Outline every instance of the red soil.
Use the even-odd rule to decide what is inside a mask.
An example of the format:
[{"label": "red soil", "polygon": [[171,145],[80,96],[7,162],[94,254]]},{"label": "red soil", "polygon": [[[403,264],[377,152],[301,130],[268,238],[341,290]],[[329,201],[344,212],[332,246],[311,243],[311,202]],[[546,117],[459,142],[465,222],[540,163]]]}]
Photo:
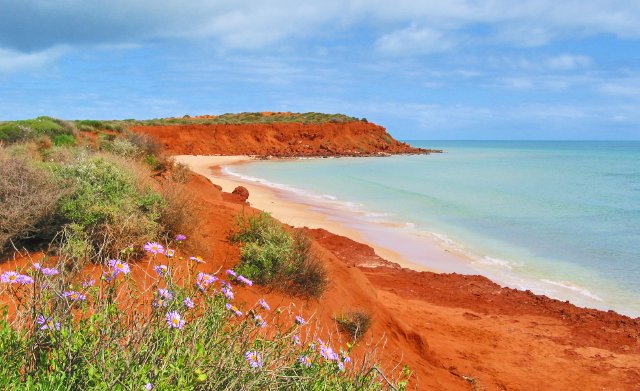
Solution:
[{"label": "red soil", "polygon": [[[312,315],[324,329],[323,334],[337,331],[332,316],[353,309],[363,309],[373,314],[373,324],[355,353],[360,358],[369,345],[384,339],[384,348],[378,358],[387,375],[397,363],[407,364],[414,373],[410,388],[437,390],[637,390],[640,383],[640,319],[633,319],[610,312],[578,308],[570,304],[525,292],[500,287],[484,277],[410,271],[378,257],[370,247],[326,231],[305,229],[313,240],[313,250],[326,266],[331,278],[330,288],[319,301],[293,298],[259,287],[243,288],[237,297],[250,304],[264,296],[273,307],[293,305],[294,311],[308,318]],[[197,244],[199,253],[208,262],[198,269],[209,273],[234,266],[239,261],[239,248],[228,241],[228,234],[234,230],[238,213],[257,213],[240,197],[222,191],[203,177],[192,175],[186,190],[196,198],[200,224],[188,242]],[[134,278],[144,280],[147,273],[139,272]],[[2,266],[3,271],[13,267],[13,262]],[[150,267],[146,261],[141,261],[142,270]]]},{"label": "red soil", "polygon": [[248,155],[286,157],[309,156],[360,156],[386,154],[423,154],[431,151],[412,147],[392,138],[383,127],[371,123],[359,122],[340,123],[305,124],[299,123],[245,124],[232,125],[210,124],[169,125],[165,126],[137,126],[130,129],[135,132],[149,135],[159,141],[169,154],[214,155]]},{"label": "red soil", "polygon": [[[611,312],[579,308],[574,305],[523,291],[501,287],[484,277],[411,271],[382,259],[368,246],[323,230],[305,230],[314,241],[314,250],[328,268],[332,283],[328,291],[320,301],[302,301],[273,293],[268,294],[269,300],[285,304],[293,301],[307,313],[312,312],[326,330],[336,330],[332,315],[355,308],[373,313],[373,325],[364,340],[374,342],[386,337],[386,345],[381,357],[387,370],[399,362],[407,363],[414,373],[412,384],[419,389],[458,390],[637,390],[640,383],[640,319],[634,319]],[[238,260],[240,250],[225,239],[234,226],[236,214],[254,210],[240,199],[231,199],[202,177],[194,176],[189,186],[203,203],[199,241],[209,245],[212,270],[233,266]],[[253,300],[266,291],[255,287]]]}]

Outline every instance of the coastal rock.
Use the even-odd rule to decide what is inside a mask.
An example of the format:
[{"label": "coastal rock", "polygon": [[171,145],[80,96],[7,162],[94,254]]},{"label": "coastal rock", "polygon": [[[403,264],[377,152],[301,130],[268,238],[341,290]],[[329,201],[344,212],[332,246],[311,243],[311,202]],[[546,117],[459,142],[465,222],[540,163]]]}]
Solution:
[{"label": "coastal rock", "polygon": [[241,197],[243,201],[246,201],[249,197],[249,190],[242,186],[237,186],[232,192],[232,194],[235,194]]}]

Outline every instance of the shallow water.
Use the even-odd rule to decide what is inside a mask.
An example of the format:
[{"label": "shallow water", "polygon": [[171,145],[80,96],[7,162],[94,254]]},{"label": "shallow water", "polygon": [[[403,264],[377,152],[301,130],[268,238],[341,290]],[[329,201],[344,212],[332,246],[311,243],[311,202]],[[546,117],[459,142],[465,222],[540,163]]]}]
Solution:
[{"label": "shallow water", "polygon": [[[279,162],[265,161],[226,168],[228,172],[249,179],[262,178],[265,184],[288,190],[319,204],[352,212],[354,218],[346,223],[376,228],[367,230],[374,240],[401,253],[408,254],[416,262],[438,270],[483,274],[502,284],[572,301],[578,305],[614,310],[634,316],[640,316],[640,142],[611,142],[413,141],[412,145],[444,149],[447,153],[424,156],[398,156],[383,158],[314,159]],[[464,252],[472,259],[465,265],[442,265],[420,256],[418,242],[427,236],[438,239],[444,246]]]}]

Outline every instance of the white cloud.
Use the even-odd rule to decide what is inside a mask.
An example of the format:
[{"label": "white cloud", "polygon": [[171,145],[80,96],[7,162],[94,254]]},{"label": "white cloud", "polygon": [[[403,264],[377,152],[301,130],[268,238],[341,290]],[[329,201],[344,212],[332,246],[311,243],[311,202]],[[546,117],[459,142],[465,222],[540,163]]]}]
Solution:
[{"label": "white cloud", "polygon": [[67,48],[59,47],[32,53],[23,53],[18,51],[5,49],[0,48],[0,73],[10,73],[41,68],[52,63],[69,50],[65,49]]},{"label": "white cloud", "polygon": [[377,50],[386,54],[402,55],[407,54],[426,54],[444,51],[454,46],[450,39],[445,38],[443,34],[435,30],[427,28],[420,28],[415,25],[411,25],[410,27],[392,32],[381,37],[376,41],[375,45]]},{"label": "white cloud", "polygon": [[590,57],[579,55],[564,54],[559,56],[553,57],[546,60],[546,66],[551,69],[556,70],[560,70],[565,71],[574,70],[580,68],[584,68],[588,67],[593,63]]},{"label": "white cloud", "polygon": [[481,25],[486,44],[507,43],[518,46],[542,45],[558,38],[577,37],[610,34],[623,38],[640,38],[640,2],[588,0],[523,0],[516,3],[505,0],[481,1],[471,0],[429,1],[401,0],[327,0],[320,2],[307,2],[296,0],[237,0],[232,2],[220,0],[61,0],[56,2],[37,0],[0,0],[0,46],[24,52],[62,45],[79,45],[135,43],[151,39],[178,38],[213,38],[225,47],[253,49],[308,37],[339,37],[353,27],[367,27],[378,33],[377,47],[384,51],[406,54],[411,48],[420,53],[439,51],[470,38],[475,46],[473,29]]}]

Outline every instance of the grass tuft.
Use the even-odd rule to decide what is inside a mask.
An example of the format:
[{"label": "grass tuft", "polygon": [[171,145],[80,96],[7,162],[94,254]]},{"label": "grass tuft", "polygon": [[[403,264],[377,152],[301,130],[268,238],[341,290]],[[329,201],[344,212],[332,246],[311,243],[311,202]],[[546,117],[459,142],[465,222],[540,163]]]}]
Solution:
[{"label": "grass tuft", "polygon": [[353,310],[334,316],[334,320],[338,326],[338,329],[342,332],[350,336],[354,342],[359,341],[369,329],[372,323],[372,317],[370,313],[362,310]]}]

